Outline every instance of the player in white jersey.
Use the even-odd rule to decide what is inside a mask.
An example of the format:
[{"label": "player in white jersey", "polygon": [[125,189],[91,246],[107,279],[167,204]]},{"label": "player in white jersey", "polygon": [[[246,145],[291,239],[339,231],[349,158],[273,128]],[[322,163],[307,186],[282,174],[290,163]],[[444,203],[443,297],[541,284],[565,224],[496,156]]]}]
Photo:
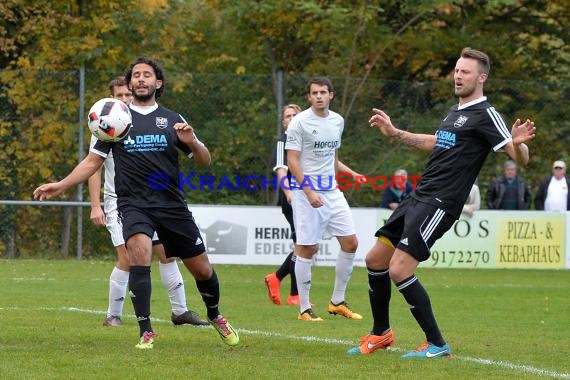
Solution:
[{"label": "player in white jersey", "polygon": [[[272,170],[277,174],[277,178],[279,185],[279,200],[278,204],[281,206],[282,212],[290,226],[293,243],[296,243],[296,235],[293,217],[293,211],[291,206],[290,173],[287,166],[287,152],[285,149],[285,145],[287,138],[287,129],[293,117],[302,112],[301,107],[295,104],[288,104],[282,108],[282,125],[284,130],[283,134],[277,142],[275,152],[275,164]],[[281,282],[287,275],[291,274],[291,282],[290,293],[287,299],[287,305],[300,305],[295,273],[295,268],[296,256],[291,252],[277,270],[265,276],[264,279],[270,300],[277,305],[281,305],[280,286]],[[345,164],[340,161],[338,163],[340,173],[345,173],[353,177],[357,183],[364,183],[365,177],[353,170]]]},{"label": "player in white jersey", "polygon": [[[105,225],[109,231],[113,244],[117,252],[117,262],[111,273],[109,280],[109,305],[103,325],[116,327],[122,325],[122,314],[129,277],[129,262],[123,236],[123,229],[118,213],[114,179],[115,171],[112,153],[110,153],[104,163],[105,172],[104,193],[104,213],[100,203],[101,173],[101,168],[88,180],[88,184],[91,206],[90,220],[96,225]],[[171,321],[176,325],[188,324],[197,325],[210,325],[207,321],[203,320],[193,311],[187,309],[184,282],[175,258],[166,258],[163,247],[155,234],[153,241],[153,248],[159,259],[159,269],[163,285],[167,289],[172,309]],[[109,89],[112,97],[120,100],[128,104],[132,99],[132,93],[123,77],[119,77],[112,80],[109,84]],[[93,135],[90,146],[94,146],[97,140]]]},{"label": "player in white jersey", "polygon": [[362,316],[351,311],[345,300],[346,288],[352,273],[354,257],[358,244],[351,212],[343,193],[337,188],[336,175],[338,167],[338,156],[337,151],[341,144],[341,137],[344,127],[344,119],[339,114],[329,110],[330,101],[335,97],[331,81],[325,77],[316,77],[309,81],[307,87],[307,97],[312,106],[294,117],[289,126],[286,145],[288,166],[297,185],[292,184],[292,205],[297,238],[295,249],[296,260],[295,271],[300,301],[300,312],[298,319],[308,321],[322,321],[311,308],[310,296],[312,259],[318,250],[321,239],[325,233],[337,237],[341,248],[336,263],[336,275],[334,289],[327,310],[330,314],[338,314],[350,319],[362,319]]}]

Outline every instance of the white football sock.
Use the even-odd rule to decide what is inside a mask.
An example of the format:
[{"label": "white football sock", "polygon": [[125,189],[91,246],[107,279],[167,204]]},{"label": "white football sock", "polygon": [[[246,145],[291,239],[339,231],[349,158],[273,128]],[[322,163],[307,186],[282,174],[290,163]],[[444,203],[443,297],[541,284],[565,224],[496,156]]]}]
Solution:
[{"label": "white football sock", "polygon": [[310,298],[311,278],[312,275],[311,270],[312,264],[312,260],[300,257],[296,257],[295,272],[297,284],[298,292],[300,300],[300,312],[302,312],[310,308],[311,308]]},{"label": "white football sock", "polygon": [[338,304],[345,301],[345,294],[347,286],[352,274],[355,254],[353,253],[347,253],[341,250],[338,255],[336,263],[335,275],[335,283],[333,293],[331,299],[331,303]]},{"label": "white football sock", "polygon": [[107,317],[116,316],[121,317],[125,300],[126,293],[128,285],[129,275],[129,271],[124,271],[114,266],[109,279],[109,302],[107,314]]},{"label": "white football sock", "polygon": [[159,263],[160,277],[165,288],[167,289],[173,314],[178,315],[182,314],[188,310],[186,304],[185,288],[183,279],[177,263],[178,262],[174,261],[166,264]]}]

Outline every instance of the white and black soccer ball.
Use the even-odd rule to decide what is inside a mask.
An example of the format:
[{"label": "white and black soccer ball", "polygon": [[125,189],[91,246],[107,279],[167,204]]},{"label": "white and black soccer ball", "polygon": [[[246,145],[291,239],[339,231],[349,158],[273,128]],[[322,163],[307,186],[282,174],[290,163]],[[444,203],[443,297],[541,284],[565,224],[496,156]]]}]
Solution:
[{"label": "white and black soccer ball", "polygon": [[112,98],[104,98],[97,101],[90,109],[88,115],[88,126],[92,134],[101,141],[110,142],[114,142],[119,141],[125,137],[129,132],[132,125],[132,119],[130,111],[127,105],[120,100]]}]

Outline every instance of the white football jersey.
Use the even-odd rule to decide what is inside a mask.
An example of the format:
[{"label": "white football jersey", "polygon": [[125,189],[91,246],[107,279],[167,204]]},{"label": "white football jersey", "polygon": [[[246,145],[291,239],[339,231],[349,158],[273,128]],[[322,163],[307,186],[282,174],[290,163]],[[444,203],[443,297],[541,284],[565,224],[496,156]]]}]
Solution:
[{"label": "white football jersey", "polygon": [[291,150],[300,151],[300,164],[306,179],[308,176],[312,185],[315,190],[331,190],[336,188],[335,157],[336,151],[341,145],[341,138],[344,127],[344,118],[337,113],[329,110],[326,117],[317,116],[310,108],[295,116],[292,120],[287,131],[287,141],[284,149]]}]

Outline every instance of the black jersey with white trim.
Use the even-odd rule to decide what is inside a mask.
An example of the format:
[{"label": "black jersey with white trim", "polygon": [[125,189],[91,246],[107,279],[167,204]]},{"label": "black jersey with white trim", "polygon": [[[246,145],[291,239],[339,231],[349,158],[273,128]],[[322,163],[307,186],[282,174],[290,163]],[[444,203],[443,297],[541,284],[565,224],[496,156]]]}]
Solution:
[{"label": "black jersey with white trim", "polygon": [[[278,169],[285,169],[287,172],[286,176],[290,179],[291,175],[287,165],[287,152],[285,148],[285,144],[287,140],[287,135],[285,131],[280,137],[277,141],[274,148],[274,161],[273,172],[277,172]],[[278,194],[278,205],[283,206],[287,206],[288,204],[284,191],[279,182],[277,185],[279,189]]]},{"label": "black jersey with white trim", "polygon": [[118,200],[118,206],[129,205],[143,208],[160,207],[178,207],[187,205],[183,193],[179,186],[179,177],[178,148],[187,155],[191,154],[191,149],[179,140],[173,126],[177,123],[185,122],[181,115],[159,105],[156,109],[147,114],[142,114],[131,108],[132,121],[133,125],[128,135],[121,141],[114,143],[107,143],[98,141],[92,149],[93,152],[104,157],[111,151],[115,162],[115,183]]},{"label": "black jersey with white trim", "polygon": [[510,132],[500,114],[487,102],[486,96],[461,106],[454,105],[444,119],[435,134],[436,138],[436,144],[427,164],[421,180],[416,190],[412,195],[417,200],[435,205],[458,218],[465,202],[482,166],[491,150],[497,151],[512,140]]},{"label": "black jersey with white trim", "polygon": [[287,152],[285,149],[285,145],[287,138],[287,134],[284,132],[276,142],[274,149],[274,164],[273,171],[276,172],[280,168],[288,170],[287,161]]}]

